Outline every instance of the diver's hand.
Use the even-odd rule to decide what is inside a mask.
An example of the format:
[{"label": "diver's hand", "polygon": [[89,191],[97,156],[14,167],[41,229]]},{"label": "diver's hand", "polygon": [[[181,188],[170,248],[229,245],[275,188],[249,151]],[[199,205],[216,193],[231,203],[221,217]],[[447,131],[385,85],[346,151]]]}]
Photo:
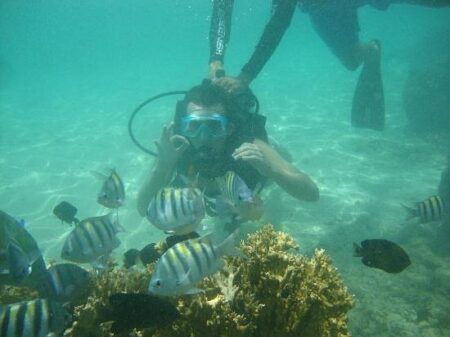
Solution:
[{"label": "diver's hand", "polygon": [[223,71],[223,64],[222,62],[217,60],[218,61],[214,61],[209,64],[208,78],[212,80],[217,79],[217,71],[219,70]]},{"label": "diver's hand", "polygon": [[158,165],[162,168],[170,170],[174,168],[178,160],[190,145],[187,139],[180,135],[174,135],[173,131],[174,127],[174,123],[172,121],[168,126],[164,126],[162,134],[160,140],[155,142],[157,148],[158,156]]},{"label": "diver's hand", "polygon": [[247,82],[238,76],[239,77],[235,77],[225,76],[224,77],[216,78],[213,79],[213,83],[223,88],[224,89],[229,93],[236,93],[241,91],[247,88],[248,84]]},{"label": "diver's hand", "polygon": [[257,144],[251,143],[244,143],[232,152],[232,157],[236,160],[242,160],[248,163],[256,169],[264,176],[270,176],[272,169],[270,162],[263,152],[258,146]]}]

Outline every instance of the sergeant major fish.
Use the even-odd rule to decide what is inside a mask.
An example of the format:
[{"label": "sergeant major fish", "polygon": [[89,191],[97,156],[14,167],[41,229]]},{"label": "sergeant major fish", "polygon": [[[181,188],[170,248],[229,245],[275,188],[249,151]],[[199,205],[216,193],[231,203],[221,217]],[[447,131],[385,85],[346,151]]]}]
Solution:
[{"label": "sergeant major fish", "polygon": [[121,178],[118,174],[114,168],[110,172],[109,176],[96,172],[92,173],[104,181],[101,189],[98,195],[97,199],[98,203],[108,208],[114,209],[119,207],[123,205],[125,200],[125,191],[123,183]]},{"label": "sergeant major fish", "polygon": [[439,196],[435,195],[428,198],[420,202],[416,202],[414,207],[410,207],[402,205],[408,212],[407,220],[415,218],[419,218],[421,223],[426,223],[434,221],[438,221],[442,219],[444,212],[446,212],[446,205],[443,199]]},{"label": "sergeant major fish", "polygon": [[35,300],[7,305],[0,305],[0,325],[1,329],[0,334],[1,337],[46,337],[52,334],[60,334],[71,321],[71,316],[62,305],[56,302],[43,299],[37,299]]},{"label": "sergeant major fish", "polygon": [[194,294],[202,291],[194,286],[205,277],[212,274],[221,268],[223,265],[222,257],[226,255],[239,255],[239,251],[234,246],[234,241],[237,235],[236,230],[218,246],[214,245],[209,236],[183,241],[168,249],[161,257],[158,261],[150,280],[148,289],[151,294],[163,296],[170,296],[184,294]]},{"label": "sergeant major fish", "polygon": [[62,250],[61,257],[66,260],[81,263],[86,263],[93,262],[100,257],[108,254],[120,245],[120,241],[116,236],[116,234],[124,229],[117,223],[113,223],[110,218],[110,214],[103,216],[88,218],[80,222],[70,233],[66,239]]},{"label": "sergeant major fish", "polygon": [[145,266],[156,261],[166,250],[178,243],[190,239],[197,238],[200,236],[195,232],[191,232],[183,235],[174,235],[170,236],[163,240],[157,243],[150,243],[140,250],[136,249],[130,249],[124,253],[124,267],[128,269],[129,268],[140,263]]},{"label": "sergeant major fish", "polygon": [[41,257],[41,252],[35,240],[23,226],[21,223],[11,216],[0,210],[0,284],[19,285],[29,276],[32,270],[32,266],[35,261]]},{"label": "sergeant major fish", "polygon": [[205,214],[205,206],[202,192],[199,189],[190,187],[184,188],[178,188],[169,187],[159,190],[150,203],[147,212],[147,219],[158,228],[169,234],[183,235],[193,231],[198,227]]},{"label": "sergeant major fish", "polygon": [[232,171],[227,171],[224,176],[216,178],[217,183],[221,194],[216,199],[216,213],[221,216],[237,215],[245,219],[259,219],[263,212],[262,200],[258,197],[253,196],[252,190],[247,185],[241,177]]}]

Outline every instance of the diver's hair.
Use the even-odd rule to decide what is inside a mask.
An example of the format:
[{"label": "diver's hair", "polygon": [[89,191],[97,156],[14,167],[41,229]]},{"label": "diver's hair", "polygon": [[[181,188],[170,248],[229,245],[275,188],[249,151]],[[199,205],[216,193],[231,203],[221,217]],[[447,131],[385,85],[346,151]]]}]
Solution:
[{"label": "diver's hair", "polygon": [[186,94],[183,100],[179,101],[177,104],[174,120],[175,128],[175,133],[180,133],[180,128],[181,119],[187,112],[187,107],[188,103],[192,103],[204,106],[211,106],[219,104],[223,105],[225,110],[225,115],[230,118],[231,113],[233,109],[230,97],[222,87],[215,85],[209,80],[203,80],[202,84],[192,87]]},{"label": "diver's hair", "polygon": [[196,86],[190,89],[186,94],[184,100],[186,104],[191,103],[204,106],[211,106],[221,104],[226,108],[229,99],[227,94],[223,88],[217,85],[212,84],[211,80],[204,80],[201,85]]},{"label": "diver's hair", "polygon": [[193,87],[187,92],[183,100],[178,102],[174,118],[175,129],[175,133],[180,133],[180,128],[181,119],[187,112],[187,107],[188,103],[193,103],[199,105],[208,107],[219,104],[224,105],[225,114],[231,122],[232,122],[236,125],[241,125],[249,111],[254,106],[255,102],[253,94],[249,88],[237,95],[232,95],[228,93],[220,86],[213,84],[211,80],[205,79],[201,84]]}]

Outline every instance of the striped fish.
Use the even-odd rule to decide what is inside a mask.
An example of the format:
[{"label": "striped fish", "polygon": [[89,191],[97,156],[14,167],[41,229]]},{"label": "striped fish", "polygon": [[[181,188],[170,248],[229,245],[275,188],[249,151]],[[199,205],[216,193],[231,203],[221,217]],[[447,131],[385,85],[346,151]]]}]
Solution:
[{"label": "striped fish", "polygon": [[220,193],[216,198],[215,205],[215,212],[222,217],[226,217],[236,215],[243,219],[249,220],[251,219],[256,220],[260,218],[264,210],[262,200],[257,196],[253,196],[252,191],[240,177],[235,173],[228,170],[224,176],[216,178]]},{"label": "striped fish", "polygon": [[234,204],[238,204],[240,202],[253,202],[252,193],[250,189],[239,175],[232,171],[227,171],[223,176],[216,178],[220,191],[221,195],[227,200]]},{"label": "striped fish", "polygon": [[0,284],[19,285],[29,276],[32,270],[32,264],[41,257],[41,252],[36,242],[29,232],[15,218],[0,210]]},{"label": "striped fish", "polygon": [[446,210],[446,206],[444,200],[439,196],[435,195],[428,198],[420,202],[416,202],[414,207],[410,207],[403,205],[408,212],[407,220],[415,218],[419,218],[421,223],[426,223],[441,220],[443,215]]},{"label": "striped fish", "polygon": [[218,246],[214,245],[208,236],[200,238],[183,241],[168,249],[157,262],[154,272],[149,283],[149,292],[155,295],[162,296],[170,296],[184,294],[194,294],[202,291],[194,286],[205,277],[212,274],[218,270],[223,266],[223,262],[221,258],[226,255],[239,255],[239,251],[234,246],[234,241],[237,235],[236,230]]},{"label": "striped fish", "polygon": [[61,333],[71,320],[70,314],[66,311],[62,305],[55,302],[43,299],[37,299],[35,300],[0,306],[0,337],[46,337],[52,333],[57,334]]},{"label": "striped fish", "polygon": [[86,263],[93,262],[102,256],[106,255],[119,246],[120,242],[116,235],[123,228],[117,223],[112,223],[109,214],[103,216],[88,218],[80,222],[70,233],[66,239],[62,250],[61,257],[66,260],[79,263]]},{"label": "striped fish", "polygon": [[63,263],[51,266],[47,271],[45,278],[41,279],[37,286],[40,296],[53,299],[62,302],[68,302],[72,300],[82,293],[86,288],[90,280],[90,276],[89,272],[77,265],[69,263]]},{"label": "striped fish", "polygon": [[205,215],[205,206],[202,192],[199,189],[190,187],[186,188],[181,188],[167,187],[158,191],[156,195],[151,201],[147,210],[147,218],[153,225],[169,234],[173,234],[182,235],[194,231],[198,226]]},{"label": "striped fish", "polygon": [[124,186],[122,180],[114,168],[110,172],[109,176],[97,172],[93,172],[96,176],[105,181],[102,186],[102,187],[97,199],[98,203],[108,208],[117,208],[123,205],[125,200],[125,191]]}]

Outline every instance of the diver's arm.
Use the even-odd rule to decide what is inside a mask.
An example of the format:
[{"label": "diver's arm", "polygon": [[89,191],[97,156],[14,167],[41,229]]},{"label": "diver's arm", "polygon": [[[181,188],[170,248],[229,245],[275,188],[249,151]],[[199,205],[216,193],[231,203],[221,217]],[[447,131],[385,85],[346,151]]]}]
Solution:
[{"label": "diver's arm", "polygon": [[234,2],[234,0],[213,0],[213,10],[211,18],[209,37],[210,47],[209,70],[209,77],[214,78],[217,70],[223,69],[224,59],[226,48],[229,40],[231,28],[231,19]]},{"label": "diver's arm", "polygon": [[137,204],[137,210],[141,216],[145,216],[147,211],[148,206],[151,200],[159,190],[169,184],[178,161],[181,156],[189,146],[188,140],[180,135],[174,135],[173,131],[174,127],[174,123],[172,121],[168,126],[164,126],[161,137],[156,143],[158,155],[154,166],[148,178],[138,193]]},{"label": "diver's arm", "polygon": [[257,76],[273,53],[281,40],[285,32],[289,26],[293,16],[297,2],[297,0],[275,0],[273,3],[272,15],[270,20],[266,26],[262,35],[250,59],[242,69],[238,77],[244,84],[249,84]]},{"label": "diver's arm", "polygon": [[281,157],[270,145],[259,139],[255,139],[252,144],[246,143],[242,144],[232,155],[236,160],[240,159],[246,161],[255,168],[263,175],[274,181],[290,195],[300,200],[309,201],[317,201],[319,198],[319,190],[313,181],[307,176]]},{"label": "diver's arm", "polygon": [[160,189],[167,186],[170,182],[174,169],[162,164],[157,160],[151,171],[149,176],[144,183],[139,191],[137,199],[137,208],[138,212],[142,217],[146,216],[147,209],[149,204],[152,199]]}]

